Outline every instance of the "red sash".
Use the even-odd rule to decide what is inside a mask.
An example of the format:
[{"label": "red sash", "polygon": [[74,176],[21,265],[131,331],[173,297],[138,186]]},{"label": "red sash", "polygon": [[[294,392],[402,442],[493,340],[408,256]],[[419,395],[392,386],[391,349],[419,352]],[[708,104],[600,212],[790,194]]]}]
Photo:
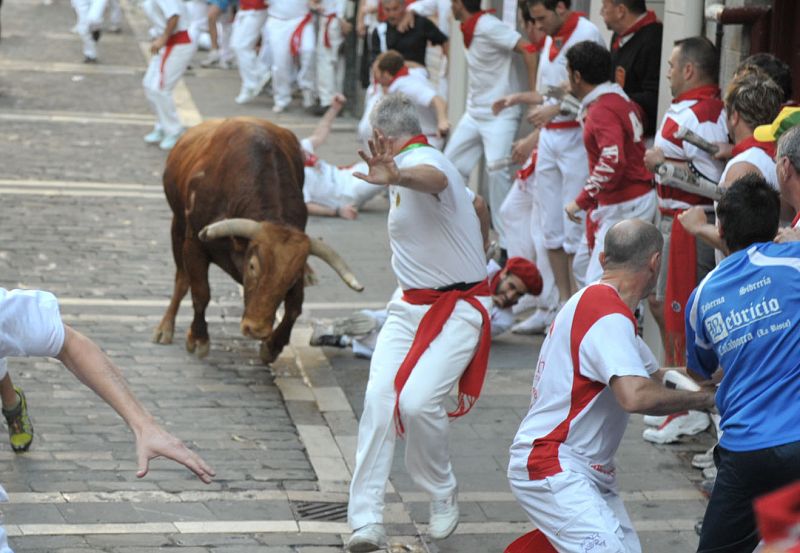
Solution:
[{"label": "red sash", "polygon": [[395,414],[395,425],[399,435],[405,433],[399,408],[399,398],[403,388],[417,363],[433,341],[437,338],[453,311],[458,300],[465,300],[481,313],[482,319],[481,337],[474,356],[459,380],[457,409],[447,415],[452,418],[458,417],[467,413],[478,399],[485,379],[491,342],[491,331],[489,314],[484,306],[478,301],[477,296],[489,296],[489,281],[485,280],[467,291],[458,290],[442,291],[426,289],[404,290],[403,300],[413,305],[427,305],[431,306],[420,322],[418,329],[411,346],[396,375],[394,385],[396,393]]},{"label": "red sash", "polygon": [[264,0],[240,0],[239,5],[239,9],[243,11],[248,10],[263,10],[267,8],[266,4]]},{"label": "red sash", "polygon": [[335,13],[326,15],[325,17],[323,42],[325,47],[329,49],[331,48],[331,44],[329,34],[329,28],[333,20],[337,17]]},{"label": "red sash", "polygon": [[167,40],[165,46],[165,50],[161,60],[159,71],[160,72],[159,87],[163,89],[164,87],[164,72],[165,64],[174,46],[178,44],[188,44],[192,42],[187,31],[179,31],[171,35]]},{"label": "red sash", "polygon": [[473,39],[476,25],[481,16],[487,13],[495,13],[496,9],[490,9],[488,10],[482,10],[472,15],[460,25],[464,42],[466,48],[469,48]]},{"label": "red sash", "polygon": [[301,44],[302,36],[303,31],[305,27],[312,19],[312,15],[309,11],[301,21],[291,36],[290,43],[290,52],[293,57],[296,57],[299,53]]},{"label": "red sash", "polygon": [[580,18],[583,14],[580,12],[572,12],[557,33],[552,36],[551,45],[549,53],[549,60],[552,62],[558,55],[564,44],[568,41],[578,24]]},{"label": "red sash", "polygon": [[621,39],[627,36],[629,36],[635,33],[644,27],[649,25],[658,21],[656,15],[652,10],[648,10],[644,16],[637,21],[622,33],[616,36],[612,44],[611,50],[614,51],[619,50]]},{"label": "red sash", "polygon": [[763,142],[756,140],[754,136],[751,136],[734,145],[732,152],[732,158],[753,147],[761,149],[771,157],[769,158],[774,158],[776,153],[776,142]]},{"label": "red sash", "polygon": [[518,170],[516,174],[516,178],[524,181],[534,173],[537,161],[538,149],[535,148],[531,154],[529,164],[525,166]]},{"label": "red sash", "polygon": [[580,123],[575,120],[569,120],[567,121],[552,122],[545,125],[544,129],[556,130],[565,129],[580,128]]},{"label": "red sash", "polygon": [[685,210],[671,210],[661,209],[662,214],[674,217],[671,229],[666,288],[664,303],[665,335],[665,365],[670,366],[680,366],[685,365],[686,342],[685,337],[685,308],[689,298],[696,285],[697,272],[696,241],[695,237],[688,232],[679,221],[678,215]]}]

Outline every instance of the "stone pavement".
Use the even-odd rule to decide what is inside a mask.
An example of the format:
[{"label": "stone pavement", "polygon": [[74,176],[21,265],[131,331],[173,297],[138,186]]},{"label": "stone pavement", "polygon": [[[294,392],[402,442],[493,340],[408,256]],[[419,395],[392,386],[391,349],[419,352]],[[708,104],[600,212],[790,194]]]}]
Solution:
[{"label": "stone pavement", "polygon": [[[169,429],[192,444],[219,472],[216,481],[207,487],[171,463],[156,461],[146,479],[138,480],[131,436],[118,417],[55,362],[39,359],[11,360],[12,378],[26,390],[37,435],[31,452],[16,456],[0,444],[0,474],[12,500],[1,508],[16,552],[146,552],[175,547],[187,552],[339,552],[348,531],[342,517],[369,364],[342,350],[308,348],[309,319],[344,315],[355,309],[382,307],[394,287],[385,228],[386,202],[379,198],[354,221],[312,218],[308,233],[323,237],[344,255],[367,289],[356,296],[328,269],[313,260],[321,284],[307,290],[304,314],[290,346],[270,369],[259,364],[256,343],[242,338],[237,327],[242,304],[240,288],[218,270],[212,269],[212,302],[208,315],[213,349],[201,362],[185,352],[177,336],[188,328],[190,301],[183,303],[174,346],[152,345],[149,334],[161,316],[172,289],[173,265],[169,248],[169,213],[159,182],[166,155],[140,141],[152,124],[140,85],[145,64],[141,13],[127,3],[123,34],[104,34],[100,44],[100,65],[83,66],[78,37],[68,32],[75,18],[67,0],[5,0],[2,12],[4,30],[0,50],[0,191],[4,205],[0,219],[0,283],[5,287],[43,287],[59,295],[65,321],[97,340],[123,368],[137,394]],[[413,486],[403,468],[400,443],[388,497],[387,522],[393,537],[417,551],[495,553],[530,527],[509,492],[504,476],[509,443],[528,405],[531,372],[540,340],[505,335],[494,343],[486,392],[470,415],[453,424],[451,448],[460,485],[462,523],[453,537],[433,544],[424,540],[428,500]],[[691,453],[704,450],[712,439],[706,434],[677,446],[655,447],[641,441],[642,417],[633,417],[618,459],[622,492],[647,552],[693,551],[696,541],[692,528],[706,505],[694,486],[701,476],[687,464]],[[205,118],[247,114],[271,118],[305,136],[316,124],[298,108],[274,117],[268,95],[245,107],[232,103],[240,85],[236,71],[196,69],[188,74],[178,91],[182,114],[190,123]],[[355,160],[354,120],[342,118],[320,155],[339,164]]]}]

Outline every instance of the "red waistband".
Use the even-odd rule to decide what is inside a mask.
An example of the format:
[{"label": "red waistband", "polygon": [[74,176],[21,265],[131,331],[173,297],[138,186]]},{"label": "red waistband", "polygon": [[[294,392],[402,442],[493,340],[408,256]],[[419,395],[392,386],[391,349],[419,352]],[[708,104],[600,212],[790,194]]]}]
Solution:
[{"label": "red waistband", "polygon": [[553,130],[564,129],[579,128],[580,124],[578,121],[573,120],[567,121],[553,122],[546,124],[544,128]]},{"label": "red waistband", "polygon": [[191,43],[190,37],[187,31],[179,31],[173,34],[168,38],[166,42],[166,46],[173,46],[179,44],[186,44]]}]

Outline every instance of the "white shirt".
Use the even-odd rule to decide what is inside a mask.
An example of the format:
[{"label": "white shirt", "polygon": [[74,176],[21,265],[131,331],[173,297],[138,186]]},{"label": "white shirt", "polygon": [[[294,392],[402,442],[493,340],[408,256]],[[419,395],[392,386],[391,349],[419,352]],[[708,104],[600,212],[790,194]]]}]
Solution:
[{"label": "white shirt", "polygon": [[268,13],[270,17],[286,20],[290,20],[304,17],[309,12],[309,8],[307,0],[270,0],[268,4]]},{"label": "white shirt", "polygon": [[637,335],[634,316],[611,285],[597,283],[588,286],[573,296],[560,311],[544,341],[534,374],[531,406],[520,426],[510,450],[509,478],[525,480],[540,480],[566,470],[584,473],[603,486],[611,488],[615,483],[615,470],[613,460],[627,425],[628,415],[619,405],[609,385],[613,376],[636,376],[647,377],[659,367],[651,351]]},{"label": "white shirt", "polygon": [[321,4],[322,8],[322,14],[325,15],[335,14],[339,18],[344,18],[345,16],[346,0],[322,0]]},{"label": "white shirt", "polygon": [[174,30],[174,33],[181,31],[188,31],[189,19],[187,8],[181,0],[144,0],[141,7],[151,24],[149,32],[150,36],[154,38],[163,35],[167,25],[167,21],[174,15],[178,15],[179,17],[177,25]]},{"label": "white shirt", "polygon": [[724,182],[731,167],[736,164],[742,162],[746,162],[755,166],[770,186],[777,191],[779,191],[776,164],[773,158],[768,155],[765,151],[757,147],[751,147],[729,160],[720,178],[720,183]]},{"label": "white shirt", "polygon": [[[354,172],[368,173],[369,169],[366,163],[360,162],[346,168],[341,168],[318,158],[316,165],[304,167],[305,180],[303,188],[304,202],[311,202],[335,209],[345,204],[352,203],[357,200],[353,193]],[[300,141],[302,148],[309,153],[314,154],[313,146],[308,138]]]},{"label": "white shirt", "polygon": [[[586,40],[590,40],[606,47],[600,32],[594,24],[584,17],[580,17],[576,27],[553,60],[549,59],[549,54],[553,38],[548,35],[545,40],[544,47],[540,53],[537,74],[537,91],[541,94],[545,94],[550,87],[559,87],[568,80],[566,53],[573,45]],[[572,117],[558,114],[552,121],[565,121],[575,119]],[[547,99],[545,103],[550,104],[559,103],[554,99]]]},{"label": "white shirt", "polygon": [[437,122],[435,109],[431,105],[432,100],[436,95],[436,91],[427,79],[418,72],[410,72],[409,74],[398,78],[393,81],[388,88],[388,94],[401,93],[409,97],[416,106],[422,131],[427,136],[435,136],[437,133]]},{"label": "white shirt", "polygon": [[5,372],[6,357],[48,356],[53,357],[59,355],[64,343],[64,326],[61,319],[58,302],[54,295],[48,292],[32,290],[7,290],[0,287],[0,372]]},{"label": "white shirt", "polygon": [[436,24],[442,33],[450,37],[451,0],[417,0],[408,5],[407,9],[421,15],[429,18],[436,17]]},{"label": "white shirt", "polygon": [[390,186],[390,209],[388,219],[388,226],[393,268],[402,289],[434,289],[461,282],[468,283],[486,280],[486,269],[479,221],[461,176],[455,166],[439,151],[432,147],[426,146],[408,150],[396,156],[395,161],[400,169],[421,165],[430,165],[440,170],[447,178],[447,187],[438,194],[423,193],[395,185]]},{"label": "white shirt", "polygon": [[[466,57],[468,68],[468,86],[467,111],[471,116],[484,117],[494,117],[491,110],[492,103],[504,96],[524,89],[519,73],[513,61],[515,47],[521,38],[520,34],[491,14],[484,14],[478,19],[470,47],[466,49]],[[501,112],[504,116],[517,118],[522,112],[519,105]]]}]

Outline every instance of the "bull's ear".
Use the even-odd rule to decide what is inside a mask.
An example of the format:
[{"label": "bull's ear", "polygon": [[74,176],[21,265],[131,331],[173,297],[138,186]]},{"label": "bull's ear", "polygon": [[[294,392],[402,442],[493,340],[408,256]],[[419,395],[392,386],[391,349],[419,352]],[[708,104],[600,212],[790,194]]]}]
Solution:
[{"label": "bull's ear", "polygon": [[304,273],[303,277],[304,281],[304,286],[308,287],[309,286],[313,286],[318,284],[318,280],[313,270],[310,265],[306,262],[304,269]]}]

